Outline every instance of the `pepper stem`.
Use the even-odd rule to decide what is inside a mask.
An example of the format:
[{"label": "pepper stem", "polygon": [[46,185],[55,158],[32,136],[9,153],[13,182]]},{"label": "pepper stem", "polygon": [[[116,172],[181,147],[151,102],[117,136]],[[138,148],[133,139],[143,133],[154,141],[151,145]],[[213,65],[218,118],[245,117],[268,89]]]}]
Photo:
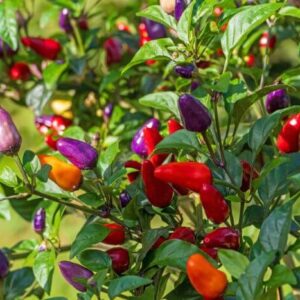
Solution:
[{"label": "pepper stem", "polygon": [[209,140],[206,134],[206,132],[203,132],[201,133],[204,140],[206,144],[211,157],[211,158],[216,166],[218,166],[218,160],[217,160],[211,145]]}]

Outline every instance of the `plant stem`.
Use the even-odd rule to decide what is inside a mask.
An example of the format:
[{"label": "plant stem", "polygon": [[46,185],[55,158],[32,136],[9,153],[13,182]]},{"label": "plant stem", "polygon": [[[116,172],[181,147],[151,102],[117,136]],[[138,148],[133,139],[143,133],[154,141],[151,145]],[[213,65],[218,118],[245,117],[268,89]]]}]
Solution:
[{"label": "plant stem", "polygon": [[14,156],[15,160],[16,163],[21,173],[26,186],[28,188],[31,190],[31,185],[29,181],[28,177],[24,169],[20,158],[18,154]]},{"label": "plant stem", "polygon": [[8,196],[6,197],[0,198],[0,201],[11,200],[18,200],[25,199],[31,196],[31,194],[27,193],[19,193],[21,194]]},{"label": "plant stem", "polygon": [[206,132],[203,132],[202,135],[204,140],[206,144],[211,157],[211,158],[216,166],[218,166],[218,162],[215,155],[211,145],[207,137]]}]

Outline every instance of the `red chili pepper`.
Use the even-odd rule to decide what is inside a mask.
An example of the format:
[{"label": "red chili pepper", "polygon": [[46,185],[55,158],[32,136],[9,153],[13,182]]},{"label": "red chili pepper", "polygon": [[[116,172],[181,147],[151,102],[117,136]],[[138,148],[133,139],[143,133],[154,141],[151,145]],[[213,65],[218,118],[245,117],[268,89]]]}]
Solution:
[{"label": "red chili pepper", "polygon": [[283,153],[285,153],[298,152],[300,147],[299,145],[300,135],[300,112],[299,114],[291,116],[285,123],[280,132],[277,139],[277,146],[279,151]]},{"label": "red chili pepper", "polygon": [[130,160],[126,162],[125,161],[124,166],[125,168],[129,168],[137,170],[133,172],[127,173],[127,177],[130,183],[137,179],[138,175],[139,176],[141,168],[141,163],[140,163],[136,161]]},{"label": "red chili pepper", "polygon": [[167,240],[167,239],[163,237],[159,237],[156,241],[152,246],[151,249],[154,250],[160,247],[161,244]]},{"label": "red chili pepper", "polygon": [[273,49],[275,47],[276,43],[276,36],[270,36],[268,32],[264,32],[261,36],[259,42],[259,47],[262,48],[268,48]]},{"label": "red chili pepper", "polygon": [[23,37],[21,40],[24,46],[28,47],[33,50],[39,55],[46,59],[53,60],[55,60],[61,50],[61,46],[60,43],[52,39],[39,38],[29,37]]},{"label": "red chili pepper", "polygon": [[243,176],[241,188],[242,191],[245,192],[250,189],[250,183],[251,173],[252,175],[252,181],[255,179],[259,177],[259,173],[246,161],[245,160],[241,160],[241,163],[243,171]]},{"label": "red chili pepper", "polygon": [[112,245],[116,245],[123,244],[125,241],[125,230],[123,226],[118,224],[103,224],[103,226],[104,226],[110,230],[110,232],[107,236],[102,242],[108,244]]},{"label": "red chili pepper", "polygon": [[174,232],[169,236],[168,240],[177,239],[189,242],[190,243],[194,244],[196,240],[195,238],[195,234],[193,230],[191,228],[187,227],[179,227],[174,230]]},{"label": "red chili pepper", "polygon": [[22,62],[16,62],[10,67],[9,71],[9,75],[12,80],[20,80],[25,81],[29,79],[31,74],[30,70],[27,64]]},{"label": "red chili pepper", "polygon": [[51,133],[47,135],[46,135],[44,139],[45,143],[52,149],[56,151],[57,149],[57,143],[59,136],[55,133]]},{"label": "red chili pepper", "polygon": [[216,260],[218,259],[218,255],[217,250],[216,248],[209,248],[203,245],[202,245],[199,247],[200,249],[201,250],[207,254],[212,258]]},{"label": "red chili pepper", "polygon": [[237,250],[240,246],[240,235],[238,231],[234,229],[227,227],[224,227],[216,229],[205,236],[203,240],[203,243],[205,247],[212,248],[216,247],[217,248],[225,248]]},{"label": "red chili pepper", "polygon": [[173,162],[161,166],[156,168],[154,174],[156,178],[165,182],[177,185],[181,187],[189,189],[193,191],[198,192],[203,184],[212,184],[212,175],[210,170],[205,164],[196,162]]},{"label": "red chili pepper", "polygon": [[173,191],[171,187],[167,184],[159,179],[155,178],[154,173],[155,168],[154,167],[151,161],[147,160],[146,160],[142,163],[142,167],[141,172],[144,184],[145,194],[146,194],[149,201],[152,205],[162,208],[167,207],[171,203],[173,195]]},{"label": "red chili pepper", "polygon": [[72,124],[72,120],[71,120],[59,115],[54,115],[52,119],[52,123],[51,128],[52,129],[60,133],[61,133],[68,127]]},{"label": "red chili pepper", "polygon": [[109,255],[112,261],[112,267],[114,271],[118,274],[121,274],[128,270],[130,262],[129,255],[128,251],[125,249],[120,247],[116,247],[116,248],[109,249],[109,250],[105,252]]},{"label": "red chili pepper", "polygon": [[252,54],[250,54],[246,56],[245,55],[244,60],[248,67],[253,67],[255,64],[255,56]]},{"label": "red chili pepper", "polygon": [[207,218],[217,224],[223,223],[228,217],[229,215],[229,207],[227,203],[220,192],[212,185],[210,184],[203,184],[200,189],[200,192],[201,202],[205,211]]},{"label": "red chili pepper", "polygon": [[174,133],[179,130],[183,129],[182,125],[176,120],[174,119],[170,119],[167,124],[168,126],[168,131],[170,135]]}]

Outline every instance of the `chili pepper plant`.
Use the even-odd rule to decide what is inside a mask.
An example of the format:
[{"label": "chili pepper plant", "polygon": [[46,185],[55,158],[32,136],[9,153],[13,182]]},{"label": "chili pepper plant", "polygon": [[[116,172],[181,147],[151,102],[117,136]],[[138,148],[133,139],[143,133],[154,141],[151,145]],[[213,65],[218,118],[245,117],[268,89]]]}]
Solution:
[{"label": "chili pepper plant", "polygon": [[[62,282],[76,291],[77,299],[212,300],[285,300],[300,299],[300,215],[299,210],[300,160],[299,51],[300,19],[299,1],[168,0],[120,1],[75,0],[23,1],[5,0],[0,3],[0,38],[1,97],[31,110],[35,116],[32,123],[42,140],[37,151],[23,147],[21,142],[31,138],[20,134],[20,126],[2,103],[0,109],[0,150],[2,163],[0,170],[0,218],[8,218],[12,209],[21,218],[32,224],[32,239],[20,240],[16,245],[4,244],[5,226],[1,228],[0,253],[0,299],[68,299],[65,294],[58,295],[52,284],[53,273],[57,271]],[[72,213],[83,226],[69,245],[62,237],[64,218]]]}]

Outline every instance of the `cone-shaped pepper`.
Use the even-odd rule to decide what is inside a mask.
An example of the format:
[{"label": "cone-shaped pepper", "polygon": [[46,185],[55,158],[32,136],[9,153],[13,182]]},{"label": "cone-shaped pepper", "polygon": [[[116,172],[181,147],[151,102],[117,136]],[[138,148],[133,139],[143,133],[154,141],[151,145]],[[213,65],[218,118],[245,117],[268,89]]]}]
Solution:
[{"label": "cone-shaped pepper", "polygon": [[104,224],[102,225],[110,230],[110,231],[106,238],[101,242],[112,245],[116,245],[123,244],[125,241],[125,230],[123,226],[118,224],[113,223],[111,224]]},{"label": "cone-shaped pepper", "polygon": [[43,58],[51,60],[55,60],[60,52],[61,51],[61,47],[60,43],[52,39],[39,38],[31,37],[23,37],[21,40],[24,46],[28,47],[34,51]]},{"label": "cone-shaped pepper", "polygon": [[[87,287],[85,286],[89,285],[88,280],[93,276],[93,272],[86,268],[78,264],[67,261],[60,261],[59,266],[61,273],[67,282],[80,292],[84,292],[87,291]],[[86,281],[86,285],[82,283],[82,282]]]},{"label": "cone-shaped pepper", "polygon": [[175,8],[175,0],[160,0],[160,5],[163,10],[164,11],[169,14],[174,12]]},{"label": "cone-shaped pepper", "polygon": [[68,138],[60,138],[57,143],[57,150],[72,163],[80,169],[92,169],[96,166],[98,158],[98,154],[96,150],[90,145],[86,143],[79,140]]},{"label": "cone-shaped pepper", "polygon": [[240,243],[240,235],[238,231],[234,229],[227,227],[222,227],[216,229],[209,233],[205,236],[203,242],[204,246],[205,246],[209,248],[225,248],[232,249],[236,250],[239,249]]},{"label": "cone-shaped pepper", "polygon": [[39,208],[34,215],[33,222],[33,228],[36,233],[42,233],[44,231],[46,222],[46,213],[44,208]]},{"label": "cone-shaped pepper", "polygon": [[174,230],[174,231],[169,237],[168,239],[170,240],[174,239],[178,239],[189,242],[190,243],[194,244],[196,240],[194,231],[191,228],[187,227],[179,227]]},{"label": "cone-shaped pepper", "polygon": [[114,109],[113,103],[109,103],[104,107],[103,114],[104,119],[106,122],[111,118],[113,111],[113,107]]},{"label": "cone-shaped pepper", "polygon": [[10,67],[9,72],[9,77],[13,80],[20,80],[25,81],[29,79],[31,74],[30,70],[27,64],[22,62],[16,62]]},{"label": "cone-shaped pepper", "polygon": [[186,129],[191,131],[198,132],[204,132],[208,129],[211,124],[211,118],[210,114],[204,105],[200,101],[196,100],[193,96],[188,94],[183,94],[179,99],[178,103],[182,121]]},{"label": "cone-shaped pepper", "polygon": [[203,245],[200,245],[199,249],[200,247],[200,251],[201,250],[207,254],[212,258],[216,260],[218,257],[217,248],[209,248]]},{"label": "cone-shaped pepper", "polygon": [[157,167],[155,170],[154,174],[156,178],[164,182],[173,184],[189,189],[193,191],[198,192],[203,184],[212,184],[212,175],[210,170],[205,164],[196,162],[173,162]]},{"label": "cone-shaped pepper", "polygon": [[111,64],[119,63],[122,59],[122,42],[117,38],[108,38],[104,43],[104,48],[106,52],[106,62],[108,66],[113,65]]},{"label": "cone-shaped pepper", "polygon": [[126,249],[119,247],[115,247],[117,248],[113,248],[107,251],[107,253],[110,257],[112,261],[112,267],[114,271],[118,274],[121,274],[128,270],[130,261],[128,252]]},{"label": "cone-shaped pepper", "polygon": [[247,162],[248,161],[243,160],[242,159],[241,164],[243,171],[243,175],[241,189],[244,192],[250,189],[250,181],[252,175],[252,181],[260,176],[256,169]]},{"label": "cone-shaped pepper", "polygon": [[229,215],[229,207],[227,203],[220,192],[212,185],[210,184],[203,184],[200,189],[200,192],[201,202],[205,212],[208,219],[217,224],[223,223],[228,217]]},{"label": "cone-shaped pepper", "polygon": [[160,125],[160,123],[157,119],[153,118],[144,123],[142,127],[140,127],[134,136],[131,145],[131,150],[137,154],[142,157],[146,157],[148,154],[147,148],[145,144],[144,135],[144,128],[156,128],[158,129]]},{"label": "cone-shaped pepper", "polygon": [[71,15],[70,11],[66,8],[65,8],[60,12],[59,21],[59,25],[61,29],[67,33],[69,33],[73,31],[73,30],[70,19]]},{"label": "cone-shaped pepper", "polygon": [[49,174],[49,178],[55,182],[59,186],[63,189],[67,191],[73,191],[79,188],[82,181],[82,177],[81,170],[77,167],[61,160],[53,156],[45,155],[38,155],[39,159],[42,165],[46,164],[51,166],[51,170]]},{"label": "cone-shaped pepper", "polygon": [[173,195],[173,191],[171,187],[169,185],[162,181],[158,179],[154,176],[154,167],[151,161],[147,160],[145,160],[142,164],[141,174],[142,174],[143,181],[144,185],[145,193],[148,199],[151,204],[157,207],[163,208],[168,206],[171,203]]},{"label": "cone-shaped pepper", "polygon": [[289,106],[290,102],[290,101],[289,97],[284,89],[280,89],[269,93],[267,96],[265,104],[268,113],[271,113],[277,110],[285,108]]},{"label": "cone-shaped pepper", "polygon": [[131,200],[132,199],[129,193],[125,190],[121,192],[119,196],[119,200],[121,205],[121,207],[124,207],[122,208],[126,207]]},{"label": "cone-shaped pepper", "polygon": [[170,119],[167,124],[168,126],[168,131],[170,135],[174,133],[179,130],[183,129],[183,128],[180,123],[176,120],[174,119]]},{"label": "cone-shaped pepper", "polygon": [[133,169],[138,171],[135,171],[127,173],[127,177],[130,183],[137,179],[138,175],[139,176],[141,168],[141,164],[139,162],[131,160],[130,160],[126,162],[125,163],[123,167]]},{"label": "cone-shaped pepper", "polygon": [[174,72],[183,78],[189,79],[192,78],[195,67],[193,64],[187,64],[185,65],[178,65],[174,67]]},{"label": "cone-shaped pepper", "polygon": [[186,5],[185,0],[176,0],[175,3],[175,7],[174,16],[177,21],[179,21],[186,7]]},{"label": "cone-shaped pepper", "polygon": [[146,17],[143,21],[146,27],[147,32],[151,40],[159,39],[160,38],[164,38],[166,35],[166,31],[165,27],[161,24],[149,19],[146,19]]},{"label": "cone-shaped pepper", "polygon": [[14,155],[19,151],[21,144],[22,140],[20,135],[10,115],[7,111],[0,107],[0,153],[7,155]]},{"label": "cone-shaped pepper", "polygon": [[9,270],[9,262],[6,256],[2,250],[0,250],[0,280],[2,279],[8,274]]},{"label": "cone-shaped pepper", "polygon": [[228,282],[225,274],[214,267],[205,257],[200,254],[194,254],[188,258],[186,268],[188,277],[191,283],[194,288],[200,295],[209,299],[215,299],[220,296],[224,293]]}]

